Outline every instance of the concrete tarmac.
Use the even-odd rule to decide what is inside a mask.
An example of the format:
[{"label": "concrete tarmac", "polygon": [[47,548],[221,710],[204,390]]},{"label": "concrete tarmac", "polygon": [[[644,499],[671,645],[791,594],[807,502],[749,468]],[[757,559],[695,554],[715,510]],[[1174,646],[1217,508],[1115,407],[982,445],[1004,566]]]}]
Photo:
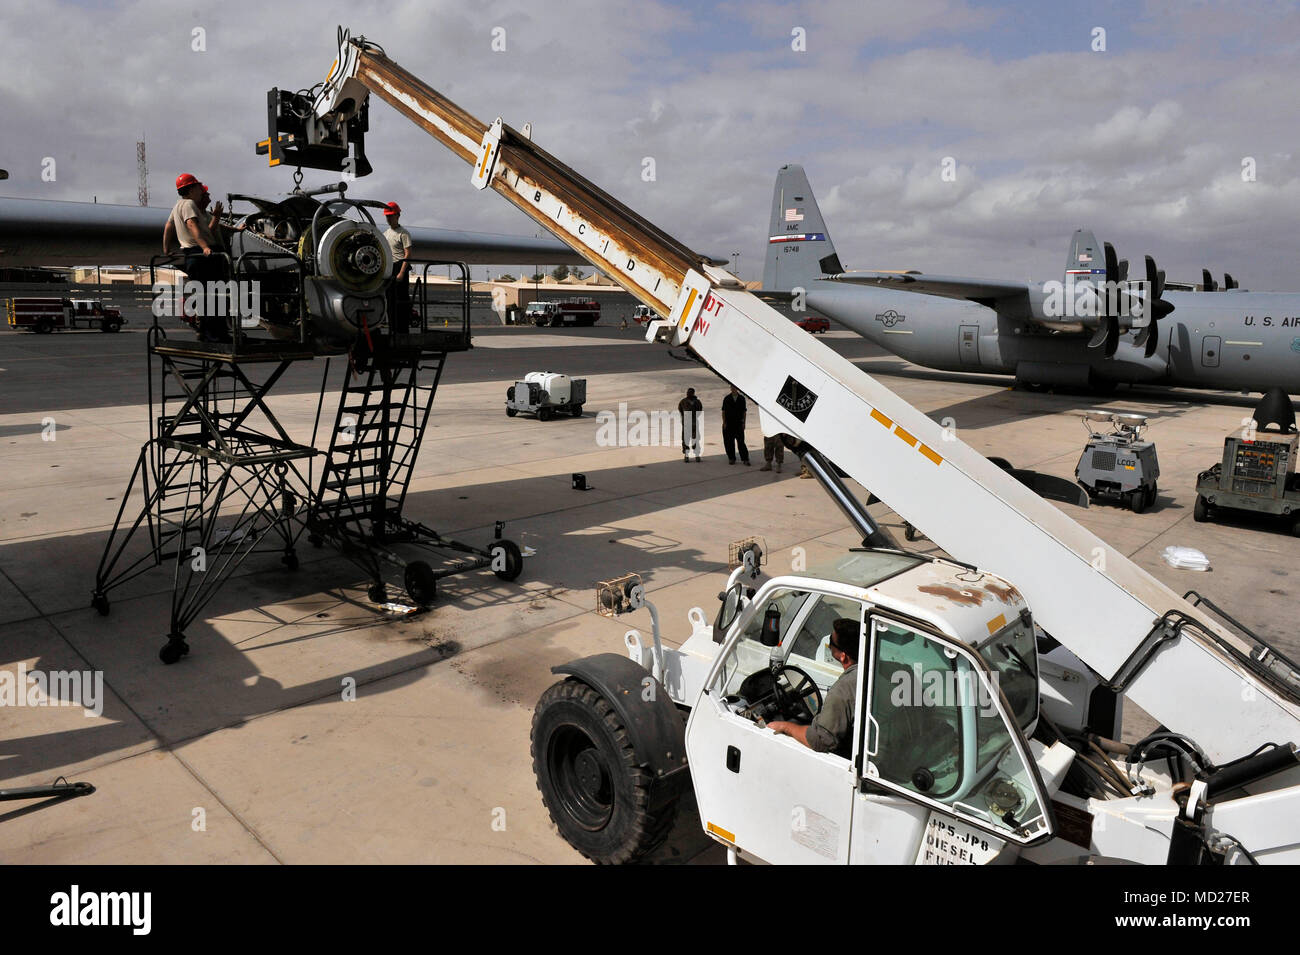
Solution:
[{"label": "concrete tarmac", "polygon": [[[169,622],[171,568],[155,568],[115,591],[107,618],[88,607],[97,565],[148,426],[143,332],[0,335],[0,671],[89,671],[102,677],[102,713],[30,699],[5,708],[0,726],[0,789],[49,783],[61,776],[97,787],[89,797],[48,805],[5,804],[0,814],[0,860],[11,863],[582,863],[551,825],[534,783],[528,744],[533,703],[554,680],[550,666],[600,651],[622,652],[624,630],[650,627],[647,613],[609,621],[594,612],[593,582],[627,572],[641,573],[673,644],[689,634],[686,612],[699,605],[711,620],[725,575],[728,543],[753,534],[765,536],[774,573],[801,547],[811,565],[857,543],[845,520],[816,482],[797,479],[798,461],[788,456],[782,473],[760,471],[762,441],[752,404],[747,438],[753,466],[729,465],[722,452],[719,407],[728,387],[707,369],[640,340],[637,329],[480,329],[474,351],[450,356],[406,504],[407,515],[468,543],[487,544],[495,520],[506,520],[506,536],[536,551],[515,584],[482,572],[444,579],[434,608],[417,614],[378,611],[367,601],[364,573],[328,549],[299,548],[300,568],[290,572],[274,554],[252,554],[188,630],[191,655],[167,668],[156,658]],[[960,438],[987,455],[1071,479],[1086,435],[1077,413],[1091,406],[1148,413],[1162,468],[1159,502],[1143,515],[1103,504],[1063,510],[1179,592],[1195,587],[1294,656],[1300,655],[1293,624],[1298,542],[1263,519],[1197,524],[1192,519],[1196,473],[1221,458],[1223,436],[1251,414],[1252,399],[1232,394],[1133,389],[1107,398],[1012,391],[1006,378],[936,374],[882,353],[849,332],[818,336],[938,421],[950,417]],[[687,387],[696,387],[706,409],[703,464],[684,464],[677,444],[625,447],[603,443],[598,412],[673,410]],[[585,415],[546,422],[504,415],[505,388],[534,369],[589,378]],[[325,362],[294,366],[272,393],[271,405],[293,435],[310,436]],[[656,862],[721,862],[688,808]],[[1170,543],[1200,548],[1213,562],[1209,574],[1171,569],[1159,555]],[[871,511],[902,541],[902,522],[882,503]],[[331,416],[344,366],[335,359],[324,414]],[[1144,713],[1126,718],[1129,737],[1152,725]],[[569,474],[581,471],[594,489],[572,491]]]}]

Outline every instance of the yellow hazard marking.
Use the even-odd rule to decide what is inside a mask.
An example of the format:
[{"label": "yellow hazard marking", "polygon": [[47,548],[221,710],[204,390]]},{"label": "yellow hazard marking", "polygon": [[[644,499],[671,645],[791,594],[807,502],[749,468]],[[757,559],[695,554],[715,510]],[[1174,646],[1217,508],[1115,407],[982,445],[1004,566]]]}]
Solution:
[{"label": "yellow hazard marking", "polygon": [[884,426],[888,428],[892,427],[893,423],[892,419],[873,408],[871,412],[871,417]]},{"label": "yellow hazard marking", "polygon": [[894,431],[895,435],[901,439],[910,446],[915,446],[916,442],[916,438],[901,427],[896,427]]},{"label": "yellow hazard marking", "polygon": [[920,444],[919,449],[920,453],[931,461],[936,465],[940,465],[943,460],[942,456],[924,444]]},{"label": "yellow hazard marking", "polygon": [[492,150],[491,143],[485,145],[481,159],[476,170],[476,175],[481,176]]},{"label": "yellow hazard marking", "polygon": [[730,843],[735,844],[735,839],[734,834],[722,828],[711,822],[707,823],[707,830],[711,833],[720,837]]},{"label": "yellow hazard marking", "polygon": [[688,295],[681,317],[678,325],[684,328],[690,315],[692,305],[698,294],[698,290],[691,288]]},{"label": "yellow hazard marking", "polygon": [[990,634],[994,633],[1006,625],[1006,620],[1005,615],[1000,614],[987,622],[987,627]]}]

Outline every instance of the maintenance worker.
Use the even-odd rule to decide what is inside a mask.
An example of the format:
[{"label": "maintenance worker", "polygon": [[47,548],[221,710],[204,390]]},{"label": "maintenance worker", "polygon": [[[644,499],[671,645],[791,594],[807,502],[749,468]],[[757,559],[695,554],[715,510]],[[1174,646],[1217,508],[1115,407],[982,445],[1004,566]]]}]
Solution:
[{"label": "maintenance worker", "polygon": [[852,734],[856,688],[856,675],[860,628],[860,622],[850,618],[839,618],[833,621],[829,642],[831,657],[842,666],[844,671],[826,693],[822,707],[808,726],[785,721],[768,722],[767,727],[779,735],[787,735],[817,752],[830,752],[848,759],[851,754]]},{"label": "maintenance worker", "polygon": [[732,385],[729,393],[722,401],[723,442],[730,465],[736,465],[737,449],[741,460],[745,466],[750,466],[749,454],[744,438],[747,409],[745,399],[736,386]]},{"label": "maintenance worker", "polygon": [[[220,255],[219,244],[210,227],[210,217],[200,206],[204,191],[204,185],[192,174],[184,173],[176,178],[176,188],[180,198],[174,206],[168,224],[164,231],[164,252],[177,251],[169,246],[174,238],[185,258],[180,268],[193,280],[202,283],[227,280],[228,260]],[[203,313],[198,318],[199,341],[228,343],[232,341],[226,321],[220,316],[208,316],[206,307],[200,307]]]},{"label": "maintenance worker", "polygon": [[390,329],[395,334],[406,334],[409,330],[411,311],[409,288],[409,261],[412,238],[410,232],[400,224],[401,208],[396,202],[388,202],[384,212],[388,226],[384,235],[389,244],[394,262],[390,301]]},{"label": "maintenance worker", "polygon": [[690,461],[690,452],[694,450],[696,462],[701,462],[700,450],[701,446],[699,428],[699,416],[702,412],[703,408],[702,404],[695,394],[695,388],[688,388],[686,395],[679,403],[678,410],[682,419],[682,449],[685,463]]},{"label": "maintenance worker", "polygon": [[779,435],[764,436],[764,446],[763,450],[764,464],[760,471],[773,471],[773,463],[775,459],[775,471],[779,474],[782,470],[784,451],[784,443]]}]

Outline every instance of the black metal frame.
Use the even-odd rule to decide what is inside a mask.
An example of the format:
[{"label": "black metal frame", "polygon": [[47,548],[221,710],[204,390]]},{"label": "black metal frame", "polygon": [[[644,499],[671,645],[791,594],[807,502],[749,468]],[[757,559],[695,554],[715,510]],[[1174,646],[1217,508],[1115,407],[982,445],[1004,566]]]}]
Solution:
[{"label": "black metal frame", "polygon": [[[370,575],[372,600],[385,602],[384,566],[402,567],[406,591],[422,607],[434,600],[437,579],[490,566],[502,579],[515,580],[523,566],[517,546],[500,539],[504,524],[496,521],[493,542],[485,549],[454,540],[402,515],[407,493],[447,354],[470,348],[469,271],[462,263],[416,260],[418,321],[409,333],[393,335],[382,329],[356,339],[348,364],[327,452],[315,447],[330,369],[327,360],[310,445],[295,442],[273,414],[266,397],[293,362],[316,357],[302,332],[297,342],[241,341],[233,314],[231,345],[170,341],[156,314],[146,335],[150,436],[140,451],[97,569],[92,605],[103,615],[109,612],[108,593],[168,559],[174,562],[170,630],[159,657],[170,664],[188,652],[185,630],[250,553],[278,552],[289,569],[297,568],[296,543],[305,530],[314,544],[330,543]],[[460,268],[458,328],[429,328],[428,268],[446,264]],[[303,314],[303,263],[289,253],[247,253],[230,274],[238,280],[251,275],[242,267],[247,259],[292,259],[298,279],[299,314]],[[422,561],[407,561],[391,548],[398,544],[412,545],[443,560],[437,569]],[[153,257],[151,285],[158,265],[177,262],[179,255]],[[133,558],[127,548],[139,538],[148,544]],[[313,460],[323,452],[326,462],[317,478]],[[128,506],[137,501],[134,520],[127,524]],[[270,368],[263,376],[249,372],[260,365]],[[260,429],[252,423],[259,412],[266,423]],[[357,412],[355,427],[346,418]]]}]

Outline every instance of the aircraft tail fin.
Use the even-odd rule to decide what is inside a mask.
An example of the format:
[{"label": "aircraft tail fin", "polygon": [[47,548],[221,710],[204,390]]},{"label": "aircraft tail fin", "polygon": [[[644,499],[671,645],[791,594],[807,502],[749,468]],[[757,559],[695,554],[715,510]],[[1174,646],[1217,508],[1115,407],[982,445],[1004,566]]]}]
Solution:
[{"label": "aircraft tail fin", "polygon": [[788,164],[778,170],[774,188],[762,288],[773,291],[788,291],[796,287],[803,287],[827,274],[835,274],[843,271],[802,165]]},{"label": "aircraft tail fin", "polygon": [[1068,281],[1072,276],[1075,281],[1101,281],[1105,279],[1105,259],[1104,250],[1091,231],[1081,229],[1074,232],[1065,268],[1065,277]]}]

